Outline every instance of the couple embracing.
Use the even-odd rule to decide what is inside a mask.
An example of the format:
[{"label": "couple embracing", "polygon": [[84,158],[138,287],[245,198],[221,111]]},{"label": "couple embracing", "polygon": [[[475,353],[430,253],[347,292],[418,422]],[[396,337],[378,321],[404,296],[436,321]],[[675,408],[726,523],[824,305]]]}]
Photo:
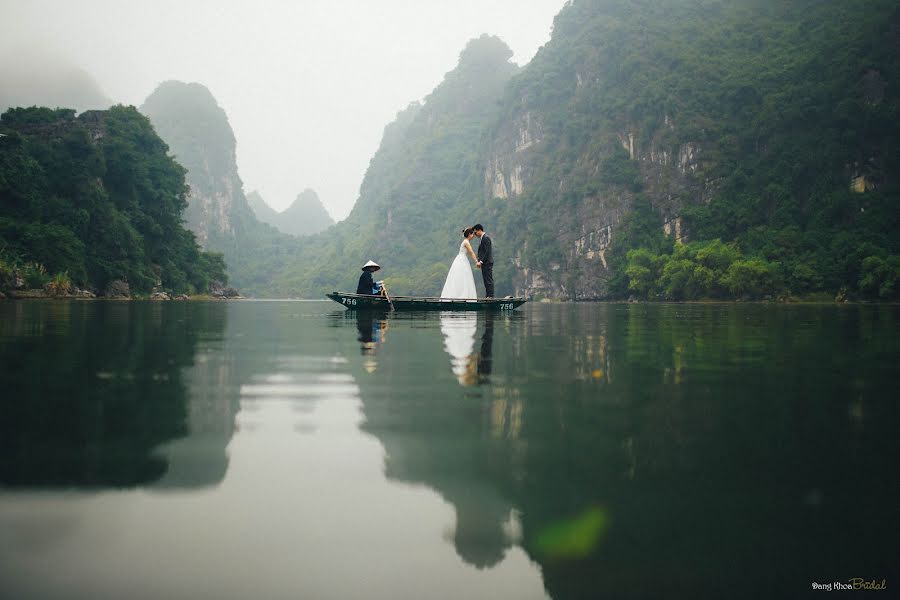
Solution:
[{"label": "couple embracing", "polygon": [[[460,244],[458,254],[451,264],[440,298],[475,299],[477,295],[473,273],[469,263],[468,256],[474,261],[476,267],[481,269],[487,298],[494,298],[494,286],[492,270],[493,264],[492,242],[480,223],[462,230],[463,240]],[[481,241],[476,255],[470,241],[477,236]]]}]

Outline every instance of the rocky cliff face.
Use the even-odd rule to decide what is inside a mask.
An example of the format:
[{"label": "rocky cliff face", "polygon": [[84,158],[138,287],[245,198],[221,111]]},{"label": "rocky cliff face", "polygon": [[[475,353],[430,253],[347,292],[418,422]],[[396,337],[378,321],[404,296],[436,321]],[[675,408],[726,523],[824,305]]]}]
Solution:
[{"label": "rocky cliff face", "polygon": [[[564,173],[554,178],[554,189],[546,185],[555,165],[547,165],[547,154],[558,152],[558,138],[545,139],[547,130],[540,112],[527,109],[527,97],[518,102],[520,108],[512,114],[491,142],[484,167],[484,195],[492,202],[498,219],[505,213],[514,213],[542,200],[561,209],[550,218],[549,229],[533,228],[544,233],[552,232],[551,239],[515,236],[513,231],[502,231],[505,238],[518,240],[510,250],[515,267],[510,280],[515,295],[557,298],[601,298],[607,294],[607,283],[612,273],[607,254],[616,232],[629,212],[638,191],[646,196],[659,213],[664,233],[683,243],[689,240],[681,215],[684,206],[708,201],[716,189],[716,181],[704,176],[707,165],[702,144],[694,142],[675,143],[676,126],[672,118],[665,116],[665,129],[648,135],[636,129],[628,128],[605,135],[613,140],[599,153],[590,143],[579,152]],[[528,259],[530,247],[550,244],[553,256],[543,263]]]},{"label": "rocky cliff face", "polygon": [[234,238],[241,221],[254,218],[243,191],[243,185],[237,172],[234,135],[226,116],[208,89],[199,84],[168,81],[160,85],[147,99],[140,109],[151,121],[160,136],[170,147],[176,158],[187,170],[186,180],[190,188],[185,220],[203,247],[209,249],[221,249],[222,242]]},{"label": "rocky cliff face", "polygon": [[[508,263],[496,265],[499,286],[519,295],[575,299],[606,298],[612,277],[624,267],[610,262],[610,253],[637,198],[648,201],[663,234],[678,242],[719,237],[737,241],[757,253],[764,228],[832,227],[834,214],[821,213],[831,190],[849,189],[860,195],[885,190],[889,160],[883,149],[894,145],[885,73],[896,61],[900,13],[887,2],[876,2],[868,15],[855,14],[856,24],[848,24],[839,1],[805,6],[766,2],[741,10],[726,2],[641,3],[606,0],[577,0],[567,3],[554,22],[552,38],[506,87],[500,116],[487,131],[479,163],[483,201],[477,211],[494,231],[495,245],[506,251]],[[863,134],[861,116],[884,125]],[[834,66],[823,83],[823,60]]]}]

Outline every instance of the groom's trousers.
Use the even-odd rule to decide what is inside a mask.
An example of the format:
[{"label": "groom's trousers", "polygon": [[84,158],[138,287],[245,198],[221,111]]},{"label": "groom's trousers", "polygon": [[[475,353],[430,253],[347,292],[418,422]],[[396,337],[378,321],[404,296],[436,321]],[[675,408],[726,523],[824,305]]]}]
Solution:
[{"label": "groom's trousers", "polygon": [[494,297],[494,283],[492,269],[494,264],[490,263],[482,263],[481,269],[485,290],[486,297]]}]

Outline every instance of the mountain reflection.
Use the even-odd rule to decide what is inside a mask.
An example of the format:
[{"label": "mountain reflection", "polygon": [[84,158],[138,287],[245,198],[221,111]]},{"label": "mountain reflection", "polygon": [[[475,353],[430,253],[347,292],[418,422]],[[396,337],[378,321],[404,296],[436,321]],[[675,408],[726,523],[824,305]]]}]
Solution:
[{"label": "mountain reflection", "polygon": [[[201,391],[204,386],[185,379],[186,369],[195,366],[192,378],[212,379],[218,375],[204,371],[203,357],[196,354],[200,341],[221,338],[225,323],[224,306],[190,303],[163,306],[157,303],[125,302],[4,302],[0,346],[4,386],[0,424],[0,484],[7,486],[42,487],[132,487],[157,481],[166,486],[203,486],[222,479],[227,463],[225,452],[236,407],[221,397]],[[163,452],[156,450],[163,443],[169,443]]]},{"label": "mountain reflection", "polygon": [[[269,584],[323,598],[338,585],[358,598],[372,575],[395,597],[424,597],[443,581],[500,582],[498,597],[516,581],[532,592],[538,575],[552,598],[665,597],[675,588],[728,598],[748,572],[756,579],[746,591],[806,589],[816,573],[890,574],[896,542],[884,532],[900,502],[891,474],[898,451],[895,368],[900,353],[897,306],[642,305],[540,304],[509,314],[446,315],[333,311],[325,303],[226,303],[2,302],[0,308],[0,347],[4,385],[0,408],[0,486],[8,491],[0,510],[2,574],[29,588],[43,583],[20,565],[51,565],[64,554],[68,569],[41,571],[67,590],[66,574],[91,566],[90,580],[102,585],[111,560],[129,575],[154,576],[143,565],[166,561],[168,574],[186,574],[168,589],[188,589],[202,571],[223,597],[247,597]],[[154,490],[108,494],[56,494],[59,488],[137,487]],[[23,507],[34,501],[64,507],[72,522]],[[118,507],[132,531],[122,537],[108,507]],[[216,485],[214,494],[161,493]],[[395,594],[398,577],[419,590]],[[275,570],[241,570],[245,564],[268,564]],[[99,560],[82,552],[85,544],[95,544]],[[18,493],[27,488],[57,488],[49,493]],[[47,549],[22,562],[43,539]],[[492,597],[486,587],[466,597]],[[55,544],[66,545],[66,554],[50,552]]]},{"label": "mountain reflection", "polygon": [[[545,586],[554,598],[598,598],[598,580],[609,597],[655,596],[676,581],[687,589],[725,589],[744,572],[761,573],[761,587],[808,585],[808,573],[835,572],[843,565],[887,567],[888,548],[857,527],[832,525],[856,551],[854,559],[837,550],[827,551],[831,518],[854,513],[872,528],[889,521],[897,495],[887,492],[877,473],[889,473],[898,444],[887,423],[896,423],[896,413],[885,401],[897,387],[876,374],[897,347],[894,308],[826,310],[817,307],[589,305],[544,306],[528,315],[393,316],[390,341],[378,347],[378,371],[357,375],[365,418],[364,427],[386,447],[385,472],[390,479],[431,487],[455,508],[456,525],[446,536],[464,561],[479,568],[493,567],[515,543],[541,564]],[[851,491],[839,484],[842,477],[861,485],[873,485],[882,493],[861,516]],[[829,370],[833,348],[856,349],[853,357]],[[768,564],[793,565],[780,575],[765,571]]]}]

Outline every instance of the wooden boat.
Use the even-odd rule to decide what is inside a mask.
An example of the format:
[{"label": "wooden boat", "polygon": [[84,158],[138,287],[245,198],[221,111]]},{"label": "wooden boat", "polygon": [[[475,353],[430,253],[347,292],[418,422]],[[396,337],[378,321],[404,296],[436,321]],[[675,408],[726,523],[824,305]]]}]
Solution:
[{"label": "wooden boat", "polygon": [[514,297],[483,299],[447,299],[432,297],[391,296],[390,303],[385,297],[338,292],[333,292],[325,295],[330,299],[350,309],[359,310],[391,310],[391,302],[395,311],[496,311],[513,310],[526,302],[526,298]]}]

